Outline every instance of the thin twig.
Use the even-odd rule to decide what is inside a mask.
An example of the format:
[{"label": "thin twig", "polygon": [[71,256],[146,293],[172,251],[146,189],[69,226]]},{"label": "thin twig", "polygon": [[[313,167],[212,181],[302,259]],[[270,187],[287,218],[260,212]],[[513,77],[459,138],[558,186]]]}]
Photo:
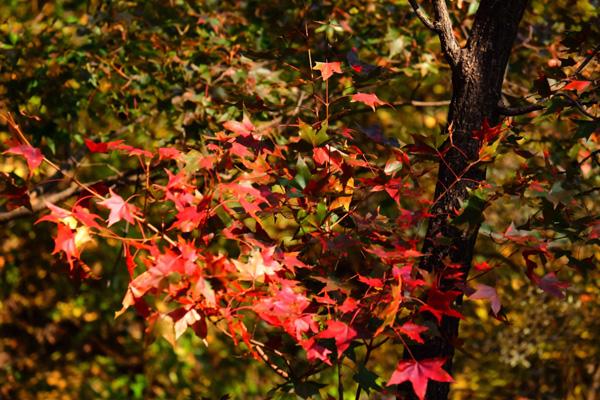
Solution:
[{"label": "thin twig", "polygon": [[593,49],[589,55],[585,58],[572,75],[573,76],[577,76],[593,59],[600,51],[600,44]]},{"label": "thin twig", "polygon": [[600,118],[593,115],[586,110],[580,102],[572,98],[565,94],[559,93],[554,95],[557,97],[561,97],[566,99],[569,103],[577,108],[582,114],[595,121],[599,121],[600,119]]}]

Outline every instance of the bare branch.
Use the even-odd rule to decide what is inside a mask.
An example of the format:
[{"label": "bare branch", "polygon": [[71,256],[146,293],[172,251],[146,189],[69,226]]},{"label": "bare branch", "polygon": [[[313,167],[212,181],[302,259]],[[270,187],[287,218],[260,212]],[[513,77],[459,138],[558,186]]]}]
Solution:
[{"label": "bare branch", "polygon": [[431,20],[419,5],[416,0],[408,0],[415,13],[422,23],[428,28],[437,33],[440,39],[442,50],[448,61],[451,66],[457,65],[460,57],[460,47],[454,36],[452,28],[452,24],[445,0],[434,0],[434,9],[435,19],[433,23]]},{"label": "bare branch", "polygon": [[409,0],[409,2],[418,18],[425,26],[431,30],[437,32],[435,26],[424,11],[420,7],[416,0]]},{"label": "bare branch", "polygon": [[508,116],[515,116],[527,114],[533,111],[541,110],[545,108],[545,104],[529,104],[524,106],[514,107],[506,107],[499,104],[498,111],[501,115]]},{"label": "bare branch", "polygon": [[[501,115],[508,116],[516,116],[526,114],[530,112],[544,109],[547,105],[545,100],[544,102],[536,103],[523,106],[515,107],[507,107],[502,104],[498,104],[498,111]],[[595,121],[600,121],[600,117],[598,117],[590,113],[580,102],[573,98],[565,94],[561,93],[555,93],[553,97],[557,97],[564,98],[570,105],[574,107],[583,115]]]},{"label": "bare branch", "polygon": [[397,103],[393,103],[394,106],[404,106],[425,107],[439,107],[446,106],[450,105],[450,100],[429,101],[409,100],[411,101],[406,101]]}]

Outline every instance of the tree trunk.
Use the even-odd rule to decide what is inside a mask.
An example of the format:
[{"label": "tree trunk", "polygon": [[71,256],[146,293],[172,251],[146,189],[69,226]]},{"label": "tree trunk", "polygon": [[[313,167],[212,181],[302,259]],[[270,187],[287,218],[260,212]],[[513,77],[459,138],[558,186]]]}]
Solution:
[{"label": "tree trunk", "polygon": [[[469,188],[476,188],[485,178],[485,167],[473,164],[479,157],[480,141],[474,138],[473,132],[481,129],[485,119],[492,127],[501,121],[498,108],[505,71],[519,24],[527,4],[528,0],[481,0],[467,45],[454,58],[446,52],[452,68],[453,93],[448,115],[448,126],[452,139],[447,141],[442,148],[443,157],[440,161],[434,203],[423,248],[424,257],[420,265],[422,269],[433,272],[438,280],[440,289],[444,291],[462,287],[465,282],[472,260],[474,247],[479,227],[454,226],[450,221],[461,200],[467,199]],[[421,345],[411,346],[411,351],[417,360],[438,357],[447,358],[446,369],[451,372],[455,345],[458,334],[459,319],[444,316],[440,328],[441,337],[432,338]],[[450,384],[429,380],[426,398],[432,400],[447,399]],[[449,263],[460,265],[463,276],[458,280],[444,276],[444,266]],[[405,387],[400,390],[408,390],[409,397],[413,397],[412,388]],[[405,358],[411,357],[406,351]],[[457,304],[463,300],[458,297]]]}]

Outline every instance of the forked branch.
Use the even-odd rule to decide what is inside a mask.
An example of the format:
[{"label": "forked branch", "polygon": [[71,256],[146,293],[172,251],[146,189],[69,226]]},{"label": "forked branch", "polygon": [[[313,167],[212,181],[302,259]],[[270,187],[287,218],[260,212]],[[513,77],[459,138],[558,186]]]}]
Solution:
[{"label": "forked branch", "polygon": [[434,14],[434,21],[432,22],[423,9],[419,5],[416,0],[409,0],[409,2],[414,11],[417,16],[426,27],[436,32],[440,40],[442,50],[450,65],[455,66],[457,65],[460,58],[461,49],[453,33],[452,24],[445,0],[433,0]]},{"label": "forked branch", "polygon": [[437,32],[435,25],[433,23],[424,11],[423,8],[422,10],[416,0],[409,0],[409,2],[415,13],[422,23],[429,29]]}]

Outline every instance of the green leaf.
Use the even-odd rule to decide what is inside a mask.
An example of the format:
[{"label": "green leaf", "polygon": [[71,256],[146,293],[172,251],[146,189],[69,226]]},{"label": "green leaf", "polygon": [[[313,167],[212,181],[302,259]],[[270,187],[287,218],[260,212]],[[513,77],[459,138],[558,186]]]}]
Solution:
[{"label": "green leaf", "polygon": [[484,221],[483,212],[488,205],[487,196],[482,189],[472,190],[468,200],[463,208],[463,210],[458,216],[453,219],[453,223],[459,225],[468,224],[471,229],[477,228]]},{"label": "green leaf", "polygon": [[319,395],[319,390],[327,385],[312,381],[307,381],[305,382],[294,382],[294,390],[297,395],[305,399],[310,397]]},{"label": "green leaf", "polygon": [[202,157],[202,154],[198,151],[193,149],[186,153],[183,157],[184,165],[185,163],[184,171],[189,175],[193,174],[199,170],[200,168],[199,164]]},{"label": "green leaf", "polygon": [[366,369],[364,365],[360,364],[357,372],[353,376],[353,380],[359,384],[361,388],[365,390],[369,394],[371,390],[381,391],[382,387],[377,383],[378,375]]},{"label": "green leaf", "polygon": [[326,123],[322,125],[318,132],[313,129],[312,126],[300,121],[299,125],[300,129],[300,137],[305,141],[311,144],[315,147],[317,147],[329,140],[330,138],[327,132],[328,127]]},{"label": "green leaf", "polygon": [[589,138],[590,135],[595,132],[600,131],[600,121],[577,120],[573,120],[577,125],[577,129],[574,137],[578,139],[583,138]]},{"label": "green leaf", "polygon": [[305,188],[312,175],[310,170],[307,164],[302,157],[299,157],[296,164],[296,175],[294,178],[294,182],[296,182],[301,189]]}]

